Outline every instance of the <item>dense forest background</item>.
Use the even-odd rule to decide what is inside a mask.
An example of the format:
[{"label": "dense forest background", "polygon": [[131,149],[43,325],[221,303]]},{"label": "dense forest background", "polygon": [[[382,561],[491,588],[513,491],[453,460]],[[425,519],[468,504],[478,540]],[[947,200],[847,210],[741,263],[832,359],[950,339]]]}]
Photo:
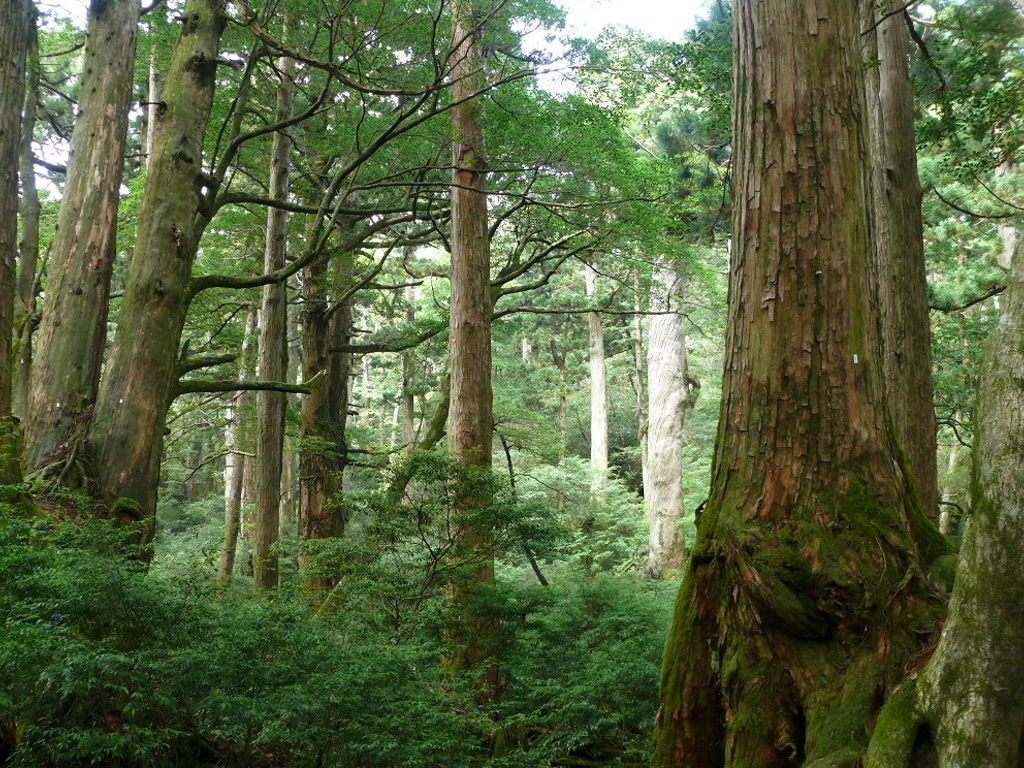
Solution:
[{"label": "dense forest background", "polygon": [[[718,0],[680,41],[654,40],[627,28],[609,28],[594,40],[566,38],[561,9],[540,0],[261,2],[94,0],[83,22],[50,5],[0,0],[1,279],[11,307],[0,314],[6,352],[0,526],[0,764],[16,766],[517,766],[802,765],[816,754],[812,724],[774,726],[772,759],[719,761],[680,763],[654,744],[663,658],[686,561],[708,502],[724,400],[734,201],[733,6]],[[871,5],[859,35],[899,26],[899,58],[908,63],[914,106],[879,123],[914,119],[927,288],[933,404],[920,397],[934,478],[917,480],[915,502],[940,542],[920,575],[935,603],[948,601],[957,549],[972,511],[972,450],[986,342],[1004,315],[1024,196],[1019,171],[1024,90],[1024,21],[1009,0]],[[867,736],[851,726],[848,751],[815,765],[859,765]],[[865,77],[888,66],[880,52],[855,67]],[[873,717],[901,677],[878,688]],[[865,548],[888,535],[872,526],[862,534]]]}]

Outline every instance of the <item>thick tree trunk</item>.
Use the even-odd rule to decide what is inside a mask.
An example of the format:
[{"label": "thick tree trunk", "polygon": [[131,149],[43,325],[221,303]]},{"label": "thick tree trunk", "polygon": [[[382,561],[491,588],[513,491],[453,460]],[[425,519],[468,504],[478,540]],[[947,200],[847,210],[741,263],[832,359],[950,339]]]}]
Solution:
[{"label": "thick tree trunk", "polygon": [[202,149],[215,86],[219,44],[226,20],[220,0],[188,0],[181,17],[181,29],[163,91],[164,110],[159,117],[137,227],[135,248],[126,280],[120,320],[101,386],[89,437],[93,470],[101,496],[111,504],[111,513],[151,521],[154,516],[165,420],[176,378],[177,352],[188,302],[188,282],[198,243],[197,216],[203,184]]},{"label": "thick tree trunk", "polygon": [[[256,500],[253,555],[255,585],[260,588],[277,587],[279,577],[278,556],[274,548],[279,536],[283,450],[286,396],[283,392],[262,391],[257,394]],[[264,286],[260,320],[259,374],[262,379],[270,381],[284,381],[287,370],[287,291],[284,281]],[[264,265],[264,272],[268,273],[285,268],[287,253],[287,212],[276,208],[268,208]],[[290,139],[284,131],[274,133],[270,165],[269,197],[276,200],[286,200],[288,195],[290,164]],[[282,121],[291,116],[294,87],[291,76],[294,66],[294,59],[283,57],[277,62],[281,80],[278,86],[275,121]]]},{"label": "thick tree trunk", "polygon": [[[224,538],[218,572],[218,579],[222,580],[230,578],[234,570],[241,519],[243,474],[246,458],[243,452],[245,444],[241,422],[249,400],[248,392],[240,392],[232,395],[226,410],[225,448],[226,453],[224,476],[225,496],[225,523]],[[244,381],[253,374],[253,362],[250,350],[256,329],[257,310],[250,309],[241,347],[239,380]]]},{"label": "thick tree trunk", "polygon": [[33,470],[44,466],[53,452],[72,450],[84,434],[97,393],[106,340],[109,289],[115,255],[120,190],[123,172],[128,115],[131,106],[137,33],[140,14],[140,0],[109,0],[90,4],[77,119],[72,136],[66,184],[52,249],[45,297],[35,353],[26,432],[25,461]]},{"label": "thick tree trunk", "polygon": [[[302,438],[300,458],[300,535],[303,540],[314,541],[343,536],[346,520],[340,497],[348,450],[346,438],[352,354],[340,350],[352,342],[352,307],[350,301],[329,307],[326,260],[318,260],[305,270],[303,286],[303,378],[308,381],[325,372],[302,402]],[[351,275],[351,255],[342,253],[331,266],[331,289],[336,296],[345,291]],[[307,576],[307,586],[314,594],[329,589],[334,583],[325,574]],[[313,560],[308,552],[300,550],[300,569],[306,569]]]},{"label": "thick tree trunk", "polygon": [[972,469],[972,509],[960,553],[949,614],[938,646],[926,669],[899,690],[882,712],[865,764],[866,768],[954,768],[958,766],[1012,768],[1024,766],[1024,623],[1019,607],[1024,601],[1024,474],[1020,442],[1024,431],[1024,394],[1019,383],[1024,379],[1024,253],[1019,246],[1013,258],[1001,319],[987,345],[979,384]]},{"label": "thick tree trunk", "polygon": [[[485,469],[491,467],[493,430],[491,370],[491,330],[492,310],[486,181],[487,166],[478,99],[468,99],[481,83],[480,30],[476,27],[473,0],[457,0],[452,9],[453,31],[453,84],[452,88],[453,164],[451,254],[450,350],[451,384],[448,443],[452,455],[466,467]],[[455,650],[446,662],[453,671],[472,670],[481,675],[481,689],[486,696],[497,696],[499,677],[497,659],[498,627],[496,617],[484,615],[474,605],[481,587],[494,582],[493,533],[477,520],[474,506],[487,503],[485,499],[466,499],[467,508],[456,510],[457,557],[468,562],[467,577],[453,585],[449,636]]]},{"label": "thick tree trunk", "polygon": [[946,550],[921,508],[892,433],[883,398],[879,316],[871,299],[873,250],[864,115],[864,71],[856,4],[829,4],[827,15],[815,0],[741,0],[734,5],[734,217],[730,301],[721,415],[708,504],[698,520],[698,538],[679,596],[665,659],[653,765],[695,768],[776,768],[811,765],[851,765],[865,745],[880,701],[907,675],[938,624],[942,601],[930,591],[921,565]]},{"label": "thick tree trunk", "polygon": [[22,109],[25,93],[25,64],[31,19],[31,4],[20,0],[0,0],[0,91],[0,484],[17,483],[20,479],[18,447],[19,437],[18,428],[11,418],[12,390],[11,342],[14,325],[14,302],[16,283],[18,188],[18,161],[21,142]]},{"label": "thick tree trunk", "polygon": [[[601,312],[588,312],[591,409],[590,430],[590,457],[594,489],[600,488],[605,482],[608,469],[608,437],[605,350]],[[584,267],[587,298],[593,301],[596,295],[597,271],[589,264]]]},{"label": "thick tree trunk", "polygon": [[905,20],[899,11],[882,20],[883,16],[903,7],[903,0],[861,0],[861,29],[875,29],[863,37],[866,89],[867,141],[876,261],[875,272],[879,305],[882,317],[883,385],[900,450],[913,477],[927,515],[938,520],[938,499],[936,427],[933,400],[931,340],[923,245],[922,192],[917,173],[917,150],[914,129],[914,101],[910,82]]},{"label": "thick tree trunk", "polygon": [[646,434],[647,471],[644,476],[644,494],[649,525],[649,557],[643,572],[653,578],[660,578],[666,571],[681,568],[685,554],[685,544],[679,526],[683,511],[683,426],[690,403],[687,384],[687,364],[680,278],[675,266],[662,266],[655,275],[655,288],[652,294],[650,323],[648,338],[648,381],[649,387],[648,426]]},{"label": "thick tree trunk", "polygon": [[14,315],[13,348],[13,387],[12,410],[15,417],[24,422],[27,417],[31,377],[33,325],[36,308],[36,271],[38,267],[41,205],[36,183],[32,144],[38,111],[39,87],[38,15],[33,8],[26,57],[26,82],[19,162],[19,173],[22,192],[20,204],[22,221]]}]

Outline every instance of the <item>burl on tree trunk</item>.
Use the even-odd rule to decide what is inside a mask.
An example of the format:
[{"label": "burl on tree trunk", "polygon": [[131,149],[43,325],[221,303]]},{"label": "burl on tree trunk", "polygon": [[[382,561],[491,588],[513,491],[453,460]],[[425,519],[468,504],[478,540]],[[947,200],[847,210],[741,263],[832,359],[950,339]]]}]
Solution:
[{"label": "burl on tree trunk", "polygon": [[741,0],[734,5],[735,106],[734,249],[721,417],[708,504],[699,519],[696,545],[679,596],[665,658],[654,765],[693,768],[777,768],[808,765],[852,765],[866,746],[876,713],[887,696],[913,669],[934,639],[943,609],[942,597],[930,588],[922,565],[945,551],[943,540],[930,525],[891,426],[883,396],[878,309],[871,299],[873,250],[859,16],[856,2],[822,4],[811,0]]}]

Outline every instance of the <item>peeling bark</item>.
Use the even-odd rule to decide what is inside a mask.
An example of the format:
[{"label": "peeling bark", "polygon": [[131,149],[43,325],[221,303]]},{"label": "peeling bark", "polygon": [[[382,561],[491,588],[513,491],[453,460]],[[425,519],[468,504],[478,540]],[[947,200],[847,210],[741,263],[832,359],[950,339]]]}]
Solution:
[{"label": "peeling bark", "polygon": [[[491,370],[491,332],[492,306],[486,181],[487,165],[478,98],[469,98],[481,85],[480,35],[472,0],[457,0],[453,6],[452,139],[451,240],[450,362],[451,370],[448,445],[453,456],[466,467],[486,469],[491,467],[493,430]],[[498,628],[496,618],[480,614],[474,606],[480,587],[494,583],[493,533],[477,521],[469,523],[476,515],[475,505],[485,500],[465,500],[466,507],[454,512],[457,529],[456,556],[474,563],[467,578],[457,581],[452,588],[449,637],[455,649],[446,662],[452,671],[473,671],[480,674],[483,695],[496,698],[499,681],[497,659]]]},{"label": "peeling bark", "polygon": [[900,12],[882,20],[885,14],[902,7],[902,0],[861,0],[861,29],[875,29],[864,37],[866,130],[875,249],[875,283],[881,317],[882,367],[884,392],[894,424],[896,437],[920,496],[925,513],[938,520],[937,450],[932,378],[932,358],[921,210],[922,189],[918,180],[913,97],[910,80],[905,23]]},{"label": "peeling bark", "polygon": [[928,584],[923,566],[946,549],[921,508],[885,409],[878,308],[872,301],[873,236],[867,153],[861,30],[856,3],[832,3],[825,13],[815,0],[739,0],[734,6],[734,111],[733,248],[722,406],[708,503],[698,519],[697,541],[680,591],[665,657],[653,765],[663,768],[786,768],[807,765],[851,764],[865,747],[880,703],[906,676],[925,650],[942,614],[942,600]]}]

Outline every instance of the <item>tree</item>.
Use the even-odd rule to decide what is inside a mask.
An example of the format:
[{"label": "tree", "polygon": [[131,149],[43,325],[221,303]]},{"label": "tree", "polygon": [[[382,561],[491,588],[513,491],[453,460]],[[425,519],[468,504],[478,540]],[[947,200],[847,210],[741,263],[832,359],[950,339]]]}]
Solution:
[{"label": "tree", "polygon": [[864,74],[856,3],[834,4],[825,18],[815,2],[743,1],[734,5],[734,130],[733,249],[723,397],[709,499],[698,521],[697,542],[679,595],[665,658],[654,765],[696,768],[805,765],[817,760],[850,765],[865,747],[879,701],[902,680],[941,616],[941,601],[925,579],[924,566],[946,551],[902,465],[883,397],[880,322],[871,298],[872,226],[868,162],[861,149],[871,143],[864,117]]},{"label": "tree", "polygon": [[861,37],[864,45],[868,148],[873,229],[875,240],[875,277],[882,320],[882,356],[884,395],[894,422],[895,433],[928,515],[938,520],[938,490],[936,460],[936,429],[933,399],[931,343],[921,209],[921,189],[917,171],[917,150],[914,128],[914,101],[909,77],[906,28],[900,3],[895,1],[882,5],[864,0],[861,4],[861,28],[871,31]]},{"label": "tree", "polygon": [[90,4],[79,101],[56,235],[51,246],[52,260],[35,354],[26,433],[26,463],[32,468],[40,468],[55,449],[81,430],[96,397],[105,350],[109,293],[115,254],[119,203],[129,112],[131,103],[140,0],[113,0]]},{"label": "tree", "polygon": [[[256,495],[256,511],[254,543],[254,568],[256,585],[261,588],[275,587],[278,581],[278,557],[273,550],[279,531],[286,399],[284,391],[260,391],[257,396]],[[260,318],[259,375],[265,381],[284,381],[287,368],[287,305],[286,284],[282,281],[264,285]],[[271,206],[268,210],[265,246],[264,271],[270,273],[284,269],[286,264],[288,212]],[[269,195],[274,200],[284,201],[288,198],[291,149],[291,137],[283,130],[274,134],[271,153]],[[278,123],[286,121],[292,116],[294,59],[282,56],[278,64],[279,78],[275,118]],[[286,17],[285,30],[290,25]]]},{"label": "tree", "polygon": [[[463,466],[485,470],[491,467],[493,431],[491,369],[491,335],[492,303],[486,178],[487,160],[481,121],[482,102],[474,97],[482,78],[481,30],[476,19],[473,0],[460,0],[452,7],[452,160],[451,213],[450,392],[448,445],[451,452]],[[458,547],[471,561],[467,575],[454,587],[451,631],[454,653],[449,662],[453,670],[472,670],[482,673],[482,685],[486,695],[497,696],[498,674],[496,654],[497,620],[480,612],[480,587],[494,583],[494,557],[492,535],[480,513],[487,501],[468,495],[456,518]]]},{"label": "tree", "polygon": [[[608,468],[609,451],[608,446],[608,418],[604,334],[601,313],[597,311],[588,312],[591,405],[590,406],[590,457],[594,487],[599,488],[605,481]],[[584,270],[587,298],[592,301],[596,299],[598,273],[592,265],[586,263]]]},{"label": "tree", "polygon": [[647,358],[649,396],[646,441],[647,466],[644,475],[644,495],[649,525],[649,554],[644,573],[658,579],[666,570],[680,568],[685,556],[685,543],[678,528],[683,511],[683,428],[690,401],[687,377],[687,359],[680,272],[673,263],[658,267],[652,299]]},{"label": "tree", "polygon": [[16,426],[10,423],[12,400],[12,371],[11,342],[14,325],[14,301],[16,285],[18,187],[18,161],[21,144],[21,113],[24,100],[26,51],[29,37],[31,4],[18,0],[1,0],[0,17],[4,20],[0,38],[0,418],[3,422],[3,444],[0,459],[0,483],[16,482],[19,476],[17,451],[13,450],[15,444]]}]

